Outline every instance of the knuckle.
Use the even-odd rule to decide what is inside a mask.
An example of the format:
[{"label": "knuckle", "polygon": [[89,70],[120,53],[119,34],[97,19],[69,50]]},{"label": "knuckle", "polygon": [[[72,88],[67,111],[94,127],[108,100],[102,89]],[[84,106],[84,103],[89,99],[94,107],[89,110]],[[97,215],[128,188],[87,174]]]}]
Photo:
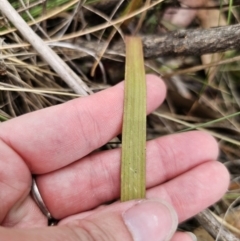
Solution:
[{"label": "knuckle", "polygon": [[87,220],[82,221],[82,220],[78,222],[78,225],[75,221],[74,224],[75,225],[68,226],[70,229],[73,237],[75,237],[76,238],[72,240],[75,241],[83,241],[81,240],[88,241],[112,241],[116,240],[114,236],[110,232],[99,225],[91,221]]}]

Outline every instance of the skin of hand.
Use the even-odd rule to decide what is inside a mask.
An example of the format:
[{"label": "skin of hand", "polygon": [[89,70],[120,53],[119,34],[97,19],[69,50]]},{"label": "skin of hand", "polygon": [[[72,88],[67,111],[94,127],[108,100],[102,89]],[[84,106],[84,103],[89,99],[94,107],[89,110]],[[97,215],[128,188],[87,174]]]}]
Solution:
[{"label": "skin of hand", "polygon": [[[220,199],[227,189],[229,181],[229,175],[225,167],[216,160],[218,156],[218,146],[216,140],[207,133],[195,131],[167,136],[152,140],[147,143],[147,200],[137,200],[121,203],[117,201],[109,205],[104,204],[118,199],[120,191],[120,149],[93,152],[121,132],[123,108],[124,81],[115,86],[88,97],[79,98],[66,103],[38,111],[4,122],[0,124],[0,198],[1,202],[0,213],[0,240],[21,241],[33,240],[38,241],[58,241],[66,240],[70,241],[91,240],[132,241],[159,240],[185,241],[192,240],[191,236],[186,233],[175,232],[178,223],[184,221]],[[162,103],[166,94],[166,88],[162,80],[155,76],[147,75],[147,110],[149,114]],[[36,181],[40,192],[45,203],[53,217],[60,220],[57,226],[47,228],[47,219],[41,212],[31,197],[30,193],[33,173],[36,177]]]}]

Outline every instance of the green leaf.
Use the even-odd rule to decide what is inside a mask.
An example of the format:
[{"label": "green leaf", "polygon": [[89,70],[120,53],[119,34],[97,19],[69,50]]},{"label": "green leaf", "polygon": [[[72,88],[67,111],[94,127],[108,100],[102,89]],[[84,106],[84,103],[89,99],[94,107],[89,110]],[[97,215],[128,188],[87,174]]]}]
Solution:
[{"label": "green leaf", "polygon": [[121,201],[126,201],[136,199],[145,198],[146,188],[146,85],[144,63],[142,45],[141,39],[137,37],[126,37],[125,41],[126,43],[126,56],[125,79],[124,109],[123,123],[122,144],[121,178]]}]

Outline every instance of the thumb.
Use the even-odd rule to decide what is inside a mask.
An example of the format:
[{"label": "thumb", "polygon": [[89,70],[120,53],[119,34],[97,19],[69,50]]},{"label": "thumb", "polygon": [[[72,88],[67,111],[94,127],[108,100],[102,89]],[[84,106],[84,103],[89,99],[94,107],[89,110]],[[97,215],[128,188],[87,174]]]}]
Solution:
[{"label": "thumb", "polygon": [[146,241],[166,241],[170,239],[176,230],[178,222],[175,210],[168,204],[162,201],[156,200],[143,200],[139,201],[133,201],[113,204],[92,212],[91,214],[83,219],[76,219],[64,224],[63,223],[58,226],[45,228],[26,230],[17,230],[0,228],[0,240],[23,241],[33,240],[38,241],[55,241],[59,240],[84,241]]},{"label": "thumb", "polygon": [[123,221],[130,233],[132,238],[128,240],[141,241],[161,241],[170,240],[176,230],[178,223],[178,219],[177,215],[175,211],[171,205],[165,202],[158,200],[144,200],[133,206],[123,213],[122,218],[123,216]]},{"label": "thumb", "polygon": [[102,207],[94,213],[84,219],[78,219],[69,223],[82,228],[90,236],[78,240],[95,241],[136,241],[166,241],[170,239],[176,230],[178,223],[177,214],[171,205],[163,201],[157,200],[137,200],[121,203],[117,203],[108,206]]}]

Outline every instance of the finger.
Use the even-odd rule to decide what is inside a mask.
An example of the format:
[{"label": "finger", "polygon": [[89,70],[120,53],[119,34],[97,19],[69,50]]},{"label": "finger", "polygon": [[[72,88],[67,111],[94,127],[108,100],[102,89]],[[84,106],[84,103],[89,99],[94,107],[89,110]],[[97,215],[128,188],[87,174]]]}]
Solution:
[{"label": "finger", "polygon": [[[22,116],[18,118],[5,122],[0,125],[0,137],[24,159],[32,173],[46,173],[58,169],[71,163],[79,159],[107,142],[120,133],[122,124],[123,106],[123,82],[113,87],[88,97],[80,98],[67,102],[67,103]],[[166,89],[164,83],[157,76],[149,75],[147,78],[147,109],[148,113],[155,109],[162,102],[165,97]]]},{"label": "finger", "polygon": [[227,190],[229,183],[229,174],[227,170],[224,165],[219,162],[206,162],[189,171],[157,187],[150,189],[147,193],[147,198],[160,198],[170,203],[178,213],[179,221],[181,222],[195,215],[212,204],[219,200],[224,194]]},{"label": "finger", "polygon": [[30,172],[26,164],[16,152],[5,143],[0,139],[0,180],[0,198],[1,202],[0,213],[0,224],[6,227],[27,227],[30,225],[35,227],[40,225],[47,224],[47,219],[42,214],[39,209],[29,196],[30,191],[32,182],[32,177]]},{"label": "finger", "polygon": [[[177,213],[179,222],[182,222],[198,213],[204,209],[220,199],[227,189],[229,181],[229,175],[225,167],[221,163],[217,162],[206,162],[194,168],[187,173],[185,173],[168,182],[156,187],[147,190],[147,198],[152,199],[159,199],[164,200],[169,203],[173,206]],[[99,210],[97,209],[91,211],[74,215],[62,220],[63,224],[73,219],[80,219],[85,217]],[[105,208],[101,207],[100,209]]]},{"label": "finger", "polygon": [[197,241],[197,237],[192,233],[188,232],[176,232],[171,239],[171,241]]},{"label": "finger", "polygon": [[0,210],[0,224],[5,218],[10,209],[13,209],[19,206],[24,200],[27,196],[30,190],[31,186],[31,176],[26,164],[22,160],[20,156],[16,153],[5,143],[0,139],[0,170],[0,200],[1,205]]},{"label": "finger", "polygon": [[46,216],[41,212],[39,208],[36,204],[34,200],[29,196],[27,196],[25,200],[23,200],[20,204],[16,205],[15,206],[15,207],[10,209],[3,221],[1,222],[1,226],[11,228],[27,228],[46,227],[48,224],[48,220]]},{"label": "finger", "polygon": [[[45,202],[53,216],[58,219],[76,213],[89,210],[109,201],[119,198],[120,190],[120,150],[112,150],[105,152],[97,153],[84,158],[84,159],[58,171],[37,177],[37,181],[39,189]],[[218,148],[215,140],[209,134],[202,132],[188,132],[159,138],[148,143],[147,148],[147,187],[150,188],[165,182],[205,162],[216,159],[218,154]]]},{"label": "finger", "polygon": [[146,200],[142,201],[134,201],[116,204],[106,208],[89,216],[85,219],[76,220],[72,223],[59,227],[54,227],[42,229],[8,229],[0,228],[0,236],[2,240],[23,241],[32,240],[39,241],[50,240],[54,241],[61,240],[68,240],[77,241],[81,240],[90,241],[100,241],[98,240],[111,241],[113,240],[118,241],[134,241],[138,240],[145,241],[152,240],[150,241],[167,240],[172,236],[177,226],[177,217],[175,211],[170,205],[154,200]]}]

